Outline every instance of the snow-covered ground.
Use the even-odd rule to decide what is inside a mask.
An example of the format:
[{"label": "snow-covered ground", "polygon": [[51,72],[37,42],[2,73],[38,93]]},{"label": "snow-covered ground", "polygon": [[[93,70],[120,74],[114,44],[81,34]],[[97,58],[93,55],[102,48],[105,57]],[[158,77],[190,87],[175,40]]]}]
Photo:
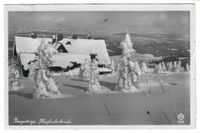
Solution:
[{"label": "snow-covered ground", "polygon": [[[88,81],[77,77],[70,78],[58,77],[56,79],[62,93],[70,96],[66,98],[54,99],[32,99],[32,94],[34,86],[34,82],[26,78],[19,81],[24,85],[24,89],[20,92],[9,92],[9,124],[15,124],[13,119],[24,120],[33,120],[38,121],[42,118],[49,120],[62,119],[66,121],[70,119],[71,123],[69,125],[130,125],[162,125],[179,124],[177,118],[179,113],[184,113],[184,124],[190,124],[190,98],[189,73],[172,73],[170,74],[159,74],[142,75],[139,80],[139,85],[142,92],[134,93],[123,93],[117,92],[94,94],[84,93],[88,86]],[[116,76],[101,76],[99,81],[103,89],[113,90],[116,82]],[[161,84],[158,82],[162,80]]]}]

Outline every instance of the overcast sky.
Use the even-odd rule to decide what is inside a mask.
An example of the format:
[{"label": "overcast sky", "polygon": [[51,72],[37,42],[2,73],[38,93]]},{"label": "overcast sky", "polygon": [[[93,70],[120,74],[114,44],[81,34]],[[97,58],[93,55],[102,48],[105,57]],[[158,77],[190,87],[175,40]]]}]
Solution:
[{"label": "overcast sky", "polygon": [[188,36],[189,34],[189,12],[175,12],[171,11],[165,12],[161,11],[153,12],[146,11],[140,12],[133,11],[129,12],[124,11],[120,12],[110,12],[102,11],[96,12],[92,11],[88,12],[71,12],[67,11],[63,12],[52,12],[9,12],[9,31],[16,32],[26,31],[47,30],[51,31],[58,30],[67,32],[93,34],[110,34],[124,32],[126,27],[130,32],[149,33],[159,33],[176,34],[180,34]]}]

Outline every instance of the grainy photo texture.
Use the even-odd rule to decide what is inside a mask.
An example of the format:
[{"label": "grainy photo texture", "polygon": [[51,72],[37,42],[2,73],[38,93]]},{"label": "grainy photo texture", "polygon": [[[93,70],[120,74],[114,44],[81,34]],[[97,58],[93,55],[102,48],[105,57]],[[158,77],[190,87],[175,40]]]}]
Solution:
[{"label": "grainy photo texture", "polygon": [[49,9],[43,11],[31,9],[33,10],[7,10],[8,40],[6,46],[8,50],[8,86],[7,90],[8,96],[8,125],[20,126],[25,125],[31,126],[38,125],[115,125],[191,125],[191,79],[191,45],[190,20],[191,16],[190,11],[181,10],[163,11],[137,11],[133,10],[125,11],[115,10],[81,11],[77,10],[57,11]]}]

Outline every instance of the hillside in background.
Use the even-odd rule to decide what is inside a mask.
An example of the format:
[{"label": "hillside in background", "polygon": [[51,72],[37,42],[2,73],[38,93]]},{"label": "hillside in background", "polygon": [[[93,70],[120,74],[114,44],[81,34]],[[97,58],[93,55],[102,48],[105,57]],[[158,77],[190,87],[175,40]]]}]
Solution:
[{"label": "hillside in background", "polygon": [[[138,53],[143,54],[151,54],[155,56],[164,56],[175,55],[181,57],[187,57],[191,56],[189,54],[190,44],[189,40],[177,35],[163,34],[140,34],[132,33],[134,34],[129,34],[131,35],[131,39],[133,43],[133,47]],[[109,45],[107,46],[110,52],[110,55],[116,55],[120,53],[121,51],[119,44],[124,38],[125,34],[126,33],[123,33],[119,34],[115,34],[109,37],[105,37],[106,43]]]},{"label": "hillside in background", "polygon": [[[150,54],[155,56],[158,57],[162,56],[163,57],[167,57],[171,56],[176,57],[184,57],[189,58],[190,56],[190,51],[189,53],[190,47],[190,43],[189,38],[182,35],[170,34],[148,34],[134,33],[130,33],[131,39],[133,43],[133,48],[140,54]],[[93,39],[103,39],[105,40],[107,49],[110,56],[120,55],[122,50],[121,49],[119,43],[124,39],[125,35],[125,33],[116,33],[118,34],[108,35],[91,35],[92,40]],[[41,31],[32,31],[38,34],[38,37],[52,37],[52,35],[56,34],[55,32]],[[29,33],[25,32],[20,32],[22,33],[13,33],[9,35],[9,41],[13,41],[14,40],[14,36],[18,35],[19,36],[29,36]],[[87,38],[87,34],[75,34],[80,38]],[[63,31],[63,37],[68,37],[73,34],[65,33]],[[11,45],[13,44],[8,44]],[[8,46],[11,47],[13,46]]]}]

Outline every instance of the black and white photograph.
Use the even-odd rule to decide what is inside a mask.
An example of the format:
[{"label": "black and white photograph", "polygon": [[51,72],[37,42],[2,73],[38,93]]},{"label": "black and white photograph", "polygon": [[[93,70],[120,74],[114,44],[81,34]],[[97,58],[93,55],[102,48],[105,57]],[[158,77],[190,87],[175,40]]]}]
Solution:
[{"label": "black and white photograph", "polygon": [[6,91],[7,95],[6,99],[7,103],[7,125],[16,127],[25,126],[62,126],[66,127],[71,126],[106,126],[168,126],[187,127],[194,126],[195,111],[194,97],[195,87],[194,82],[195,76],[194,57],[190,54],[194,48],[194,11],[193,13],[194,5],[189,4],[163,5],[106,4],[100,5],[87,4],[83,5],[6,5],[6,26],[7,42],[4,44],[7,49],[7,54],[5,57],[7,61],[7,86]]}]

